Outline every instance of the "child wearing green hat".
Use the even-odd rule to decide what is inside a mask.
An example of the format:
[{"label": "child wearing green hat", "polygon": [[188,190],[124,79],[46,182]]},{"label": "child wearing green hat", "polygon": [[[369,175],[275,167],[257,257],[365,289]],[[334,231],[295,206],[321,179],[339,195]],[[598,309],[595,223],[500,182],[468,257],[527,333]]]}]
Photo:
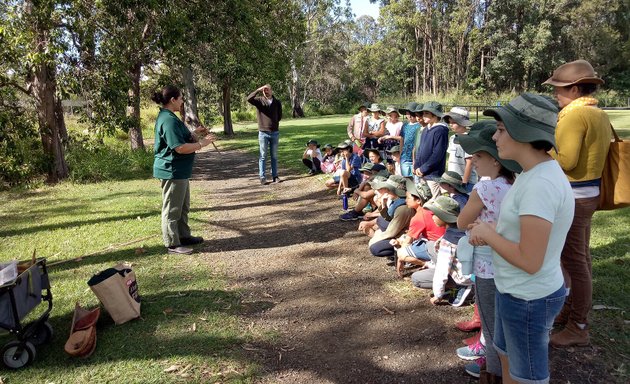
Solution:
[{"label": "child wearing green hat", "polygon": [[437,241],[434,249],[429,248],[428,251],[432,259],[426,263],[427,269],[414,272],[411,276],[412,283],[419,288],[431,288],[433,292],[430,302],[435,305],[446,299],[448,286],[461,290],[461,294],[458,293],[456,300],[452,300],[452,305],[457,306],[461,305],[471,291],[472,282],[471,275],[462,273],[462,266],[456,256],[458,240],[465,234],[457,228],[457,217],[459,213],[459,204],[453,199],[446,196],[438,196],[434,201],[426,203],[424,207],[434,213],[433,219],[436,225],[446,228],[444,235]]},{"label": "child wearing green hat", "polygon": [[575,204],[573,191],[560,166],[548,153],[555,147],[554,133],[559,110],[544,96],[525,93],[514,99],[506,106],[484,111],[484,115],[493,116],[497,122],[497,130],[493,136],[500,158],[514,160],[524,169],[503,199],[496,227],[490,223],[476,222],[470,228],[470,243],[475,246],[488,245],[493,249],[493,264],[495,272],[496,297],[494,345],[501,360],[503,383],[522,382],[548,383],[550,378],[548,353],[549,337],[553,322],[563,305],[567,292],[560,263],[560,258],[565,240],[573,219]]},{"label": "child wearing green hat", "polygon": [[422,110],[424,123],[426,124],[426,128],[422,130],[419,145],[415,152],[414,167],[414,174],[417,178],[421,178],[426,181],[431,189],[434,198],[440,194],[440,188],[437,179],[445,172],[446,156],[446,152],[448,145],[448,127],[441,120],[443,113],[443,106],[433,100],[423,104]]}]

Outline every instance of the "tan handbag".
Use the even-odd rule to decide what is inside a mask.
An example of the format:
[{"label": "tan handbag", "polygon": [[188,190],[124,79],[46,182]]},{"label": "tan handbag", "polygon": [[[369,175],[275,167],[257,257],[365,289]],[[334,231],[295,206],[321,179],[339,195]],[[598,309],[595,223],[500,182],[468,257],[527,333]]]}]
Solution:
[{"label": "tan handbag", "polygon": [[122,324],[128,321],[139,317],[141,304],[138,292],[138,287],[135,274],[132,270],[130,265],[124,264],[118,264],[114,268],[110,268],[92,277],[88,283],[90,287],[112,318],[116,324]]},{"label": "tan handbag", "polygon": [[611,128],[614,138],[611,142],[610,147],[605,163],[601,179],[600,194],[600,198],[598,210],[611,210],[630,206],[630,141],[621,140],[614,129],[611,124]]}]

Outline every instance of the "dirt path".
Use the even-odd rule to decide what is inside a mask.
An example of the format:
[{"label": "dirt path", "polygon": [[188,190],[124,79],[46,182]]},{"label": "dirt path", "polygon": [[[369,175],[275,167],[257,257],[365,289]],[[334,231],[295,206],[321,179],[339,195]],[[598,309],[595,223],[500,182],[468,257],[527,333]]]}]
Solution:
[{"label": "dirt path", "polygon": [[[281,173],[283,183],[261,186],[257,177],[257,158],[235,151],[222,152],[206,151],[198,156],[193,189],[203,189],[203,194],[211,203],[205,256],[226,266],[234,287],[244,290],[245,321],[258,329],[275,332],[279,335],[273,344],[253,345],[247,353],[263,367],[262,383],[475,383],[463,370],[464,362],[456,358],[455,349],[462,346],[461,339],[470,336],[453,328],[456,322],[470,317],[473,308],[434,307],[430,304],[426,292],[409,289],[409,283],[395,279],[395,272],[381,259],[372,257],[367,250],[367,238],[356,231],[357,222],[340,222],[337,217],[341,212],[341,202],[324,190],[322,182],[316,178]],[[552,351],[552,383],[586,383],[615,382],[601,365],[598,349],[588,348],[568,353]]]}]

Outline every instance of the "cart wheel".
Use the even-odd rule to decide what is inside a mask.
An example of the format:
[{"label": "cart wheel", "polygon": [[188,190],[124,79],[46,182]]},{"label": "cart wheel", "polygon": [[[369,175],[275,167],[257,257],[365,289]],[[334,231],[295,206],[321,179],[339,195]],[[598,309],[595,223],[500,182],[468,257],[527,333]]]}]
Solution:
[{"label": "cart wheel", "polygon": [[41,323],[34,333],[27,339],[35,346],[39,346],[48,343],[52,339],[54,334],[53,329],[49,322],[45,321],[46,322]]},{"label": "cart wheel", "polygon": [[14,369],[19,369],[33,362],[36,356],[36,351],[34,345],[28,341],[21,342],[19,341],[11,341],[4,346],[2,350],[2,355],[3,363],[7,368]]}]

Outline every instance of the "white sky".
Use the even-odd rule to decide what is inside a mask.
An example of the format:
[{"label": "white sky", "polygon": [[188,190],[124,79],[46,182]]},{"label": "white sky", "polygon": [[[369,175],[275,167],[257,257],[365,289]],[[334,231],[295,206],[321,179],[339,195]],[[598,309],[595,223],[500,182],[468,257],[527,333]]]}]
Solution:
[{"label": "white sky", "polygon": [[371,16],[377,21],[379,14],[379,4],[372,4],[367,0],[352,0],[350,1],[353,12],[357,18],[365,14]]}]

